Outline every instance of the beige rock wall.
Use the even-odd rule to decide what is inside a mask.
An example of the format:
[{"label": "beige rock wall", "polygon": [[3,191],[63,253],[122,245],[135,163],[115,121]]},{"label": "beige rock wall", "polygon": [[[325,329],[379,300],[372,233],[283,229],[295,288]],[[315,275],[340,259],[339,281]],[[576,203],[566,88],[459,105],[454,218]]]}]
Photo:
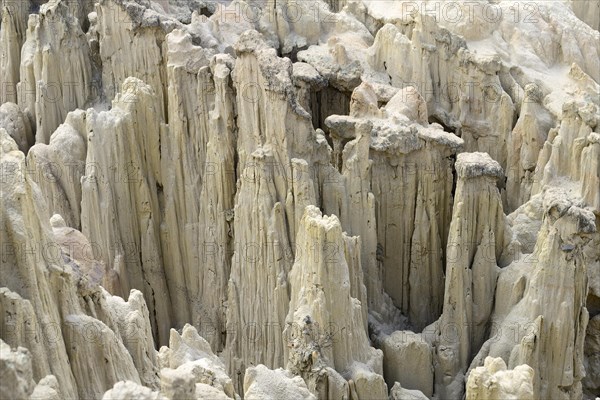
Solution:
[{"label": "beige rock wall", "polygon": [[[37,396],[58,394],[59,398],[78,398],[99,397],[121,378],[141,382],[136,364],[140,366],[140,372],[146,373],[145,368],[152,368],[152,359],[144,363],[137,346],[130,343],[130,351],[125,345],[131,322],[136,322],[147,334],[151,327],[144,302],[139,296],[137,309],[142,311],[137,317],[123,316],[109,307],[100,291],[97,279],[103,276],[102,264],[94,259],[89,250],[89,241],[79,232],[66,226],[65,221],[58,215],[52,216],[52,227],[44,197],[35,181],[25,173],[25,159],[5,130],[0,130],[2,137],[2,167],[12,166],[16,168],[11,181],[6,181],[12,190],[2,197],[2,215],[3,221],[2,248],[7,250],[2,259],[2,336],[11,345],[27,345],[36,362],[32,364],[32,378],[41,383],[35,388]],[[152,342],[146,341],[145,352],[152,348]],[[47,378],[48,375],[54,375],[57,379]],[[21,239],[24,234],[28,240]]]},{"label": "beige rock wall", "polygon": [[394,382],[400,385],[402,389],[419,391],[424,395],[429,398],[433,395],[434,383],[432,349],[430,345],[425,341],[421,335],[408,331],[397,331],[383,338],[381,344],[381,348],[384,354],[384,375],[388,383]]},{"label": "beige rock wall", "polygon": [[41,6],[39,14],[31,14],[28,21],[27,38],[22,47],[20,69],[20,81],[17,87],[19,104],[36,128],[36,142],[47,144],[53,131],[64,121],[69,111],[84,107],[93,95],[90,53],[87,40],[78,23],[71,14],[67,5],[62,0],[53,0]]},{"label": "beige rock wall", "polygon": [[124,0],[102,0],[95,4],[95,11],[97,15],[97,23],[94,30],[98,38],[100,59],[102,64],[102,87],[107,100],[113,99],[128,77],[136,77],[152,87],[156,94],[159,104],[157,117],[162,118],[166,121],[166,94],[167,80],[165,64],[163,60],[162,47],[167,32],[174,27],[165,25],[170,19],[160,17],[157,13],[141,4]]},{"label": "beige rock wall", "polygon": [[445,398],[460,398],[463,394],[463,380],[470,361],[485,341],[493,305],[489,300],[494,297],[499,267],[499,259],[504,249],[505,235],[505,217],[503,213],[500,195],[495,181],[504,174],[500,165],[485,153],[463,153],[458,155],[456,166],[458,178],[456,194],[446,253],[446,281],[443,312],[439,322],[439,336],[436,346],[436,392]]},{"label": "beige rock wall", "polygon": [[[161,126],[159,109],[160,103],[153,89],[134,77],[124,82],[122,92],[116,97],[111,111],[97,113],[93,111],[87,116],[88,130],[94,131],[88,135],[88,150],[86,160],[87,169],[82,181],[82,212],[81,219],[82,231],[94,245],[94,256],[105,263],[108,269],[115,271],[119,280],[119,290],[116,294],[124,296],[132,288],[139,288],[147,301],[155,339],[160,343],[166,343],[171,321],[171,300],[161,294],[168,293],[166,278],[162,266],[162,256],[160,242],[160,215],[157,188],[161,181],[160,160],[160,147]],[[156,294],[161,293],[160,302]]]},{"label": "beige rock wall", "polygon": [[[291,241],[296,228],[294,223],[303,210],[300,206],[304,202],[315,203],[312,173],[300,175],[300,182],[289,180],[294,157],[310,160],[310,152],[305,144],[315,142],[314,133],[308,114],[296,102],[291,83],[291,61],[275,57],[275,52],[264,44],[256,32],[250,31],[241,36],[236,49],[238,56],[233,74],[235,85],[241,89],[237,91],[238,133],[237,145],[239,185],[236,195],[234,225],[236,247],[234,251],[228,289],[227,330],[227,345],[230,373],[234,376],[251,365],[263,364],[271,368],[283,366],[284,346],[282,334],[289,303],[288,275],[293,260],[288,256],[293,253]],[[302,192],[297,187],[307,188]]]},{"label": "beige rock wall", "polygon": [[19,150],[26,153],[35,141],[29,119],[26,116],[20,109],[17,104],[9,102],[3,102],[0,106],[0,126],[2,126],[18,145]]},{"label": "beige rock wall", "polygon": [[[78,229],[81,229],[81,203],[82,197],[81,178],[86,172],[87,143],[88,145],[86,114],[82,109],[68,113],[66,120],[53,133],[48,144],[38,142],[27,155],[27,161],[32,177],[39,186],[42,191],[51,214],[60,214],[68,226]],[[95,168],[91,164],[88,168]]]},{"label": "beige rock wall", "polygon": [[535,171],[540,151],[546,141],[548,133],[553,126],[553,119],[551,115],[541,104],[541,93],[536,85],[531,84],[527,86],[519,118],[507,141],[508,152],[507,159],[507,184],[506,191],[510,194],[508,198],[508,211],[514,210],[529,200],[535,177]]},{"label": "beige rock wall", "polygon": [[[427,124],[427,107],[422,97],[412,88],[396,92],[385,107],[379,108],[377,94],[373,85],[363,84],[353,92],[350,116],[332,116],[326,119],[334,141],[334,158],[339,153],[343,161],[342,170],[351,202],[347,204],[346,212],[340,211],[342,225],[351,233],[363,237],[363,262],[369,305],[375,312],[382,313],[386,306],[387,295],[392,298],[393,304],[406,314],[417,329],[421,329],[438,318],[441,312],[444,280],[443,275],[443,260],[452,202],[452,156],[464,144],[461,139],[442,130],[438,124]],[[357,162],[366,151],[360,149],[361,137],[372,137],[368,154],[372,161],[361,165]],[[359,214],[352,212],[357,207],[365,211]],[[360,125],[361,120],[368,120],[371,125]],[[433,188],[433,182],[441,182],[440,187]],[[323,203],[327,212],[329,202]],[[418,122],[407,122],[414,117]]]},{"label": "beige rock wall", "polygon": [[[5,338],[10,346],[27,345],[37,362],[34,371],[34,379],[40,379],[49,374],[55,375],[59,380],[62,392],[67,398],[74,398],[78,390],[71,370],[69,366],[65,343],[61,335],[57,333],[61,325],[61,318],[54,297],[54,291],[48,281],[47,274],[63,270],[56,257],[56,247],[52,246],[51,232],[48,219],[49,218],[37,186],[25,176],[25,158],[5,130],[0,129],[0,151],[2,151],[2,166],[15,172],[3,183],[2,208],[2,248],[7,249],[3,258],[0,271],[3,287],[3,308],[14,311],[3,315],[15,315],[14,319],[3,318],[3,332],[13,332]],[[52,344],[43,341],[47,329],[52,329]],[[28,334],[26,328],[31,329]]]},{"label": "beige rock wall", "polygon": [[[191,321],[218,352],[224,347],[225,315],[225,302],[233,245],[233,211],[236,174],[234,161],[236,132],[234,104],[235,94],[231,81],[232,57],[219,57],[209,66],[208,58],[210,53],[192,44],[192,38],[177,29],[167,36],[169,92],[169,113],[173,116],[168,134],[161,139],[161,166],[165,180],[160,190],[162,209],[161,237],[165,263],[164,267],[174,307],[175,325],[180,326]],[[192,53],[195,64],[191,64],[188,58]],[[184,192],[178,192],[181,187],[186,188]],[[199,263],[205,268],[196,268]]]},{"label": "beige rock wall", "polygon": [[534,399],[533,382],[534,370],[527,365],[520,365],[511,370],[507,370],[505,362],[500,358],[495,358],[487,357],[483,367],[479,367],[471,371],[468,379],[466,391],[466,398],[470,400],[479,399]]},{"label": "beige rock wall", "polygon": [[[496,310],[493,317],[497,328],[496,332],[483,347],[477,358],[481,360],[483,356],[502,357],[510,368],[523,364],[531,366],[536,372],[534,379],[534,395],[542,397],[571,398],[581,396],[583,372],[583,358],[585,331],[589,319],[586,307],[588,273],[586,265],[595,265],[596,259],[589,259],[590,248],[597,248],[598,236],[593,214],[567,195],[563,190],[555,189],[544,192],[544,221],[533,254],[518,261],[514,266],[524,272],[523,278],[513,275],[517,283],[512,294],[509,288],[498,289],[496,297]],[[501,308],[501,304],[515,305]]]},{"label": "beige rock wall", "polygon": [[504,90],[498,77],[502,64],[498,57],[482,56],[470,51],[464,39],[437,25],[432,16],[423,15],[418,13],[414,20],[400,27],[390,24],[386,25],[378,32],[373,45],[370,63],[375,70],[384,71],[389,75],[391,84],[398,87],[415,86],[425,99],[430,117],[457,131],[465,141],[465,150],[487,152],[505,168],[507,155],[506,140],[512,127],[514,107],[512,99]]},{"label": "beige rock wall", "polygon": [[[198,0],[23,1],[19,7],[2,0],[0,32],[0,206],[0,330],[2,357],[0,390],[35,399],[110,398],[186,399],[291,398],[354,399],[416,398],[540,398],[575,399],[597,395],[597,315],[600,310],[600,190],[598,33],[593,2],[419,2],[353,1],[274,2],[237,0],[225,5]],[[459,20],[448,19],[448,12],[462,11]]]},{"label": "beige rock wall", "polygon": [[323,216],[315,206],[308,206],[302,219],[297,236],[296,253],[296,261],[290,273],[291,299],[284,334],[286,341],[286,355],[291,369],[306,373],[311,372],[313,366],[322,368],[326,366],[342,372],[343,376],[354,383],[356,391],[364,396],[372,390],[371,396],[385,396],[387,391],[382,376],[382,352],[370,347],[363,319],[362,306],[359,300],[351,296],[352,286],[357,284],[362,286],[362,278],[357,282],[351,281],[351,274],[362,276],[359,257],[353,260],[347,250],[349,246],[355,246],[352,239],[342,234],[340,222],[335,216]]},{"label": "beige rock wall", "polygon": [[21,57],[21,48],[26,38],[27,24],[30,3],[29,1],[15,2],[4,0],[0,4],[1,8],[0,45],[0,88],[0,103],[3,104],[7,102],[17,103],[17,84],[20,80],[20,74],[19,69]]}]

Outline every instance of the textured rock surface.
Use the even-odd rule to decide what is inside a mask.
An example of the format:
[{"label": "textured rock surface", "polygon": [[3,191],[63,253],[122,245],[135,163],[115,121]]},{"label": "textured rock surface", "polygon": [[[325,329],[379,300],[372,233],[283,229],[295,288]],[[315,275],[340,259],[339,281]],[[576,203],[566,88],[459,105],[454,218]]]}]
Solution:
[{"label": "textured rock surface", "polygon": [[485,361],[484,366],[475,368],[470,374],[467,382],[466,393],[467,400],[484,399],[520,399],[529,400],[534,399],[533,384],[533,380],[534,370],[527,365],[520,365],[511,370],[507,370],[505,362],[500,358],[495,358],[488,357]]},{"label": "textured rock surface", "polygon": [[590,397],[600,389],[599,379],[600,377],[600,316],[596,315],[594,318],[590,319],[587,330],[585,346],[584,352],[585,352],[584,364],[586,372],[586,376],[583,381],[585,394]]},{"label": "textured rock surface", "polygon": [[396,382],[393,387],[390,391],[390,400],[424,400],[428,398],[424,394],[417,390],[411,390],[402,388],[400,384]]},{"label": "textured rock surface", "polygon": [[2,126],[17,144],[20,150],[25,153],[29,150],[30,146],[35,142],[29,120],[15,103],[3,102],[0,106],[0,126]]},{"label": "textured rock surface", "polygon": [[13,351],[4,341],[0,341],[0,375],[2,378],[3,384],[1,393],[4,398],[14,397],[19,399],[28,397],[32,392],[34,388],[33,375],[31,361],[31,355],[27,349],[21,347]]},{"label": "textured rock surface", "polygon": [[382,339],[381,348],[384,353],[384,375],[387,382],[396,382],[401,388],[397,390],[417,390],[427,397],[433,396],[433,380],[432,347],[419,335],[409,331],[397,331]]},{"label": "textured rock surface", "polygon": [[270,370],[263,365],[249,368],[246,373],[244,383],[244,398],[257,400],[268,399],[276,400],[281,398],[298,399],[307,399],[312,400],[317,398],[309,392],[302,378],[297,376],[295,377],[290,373],[282,369]]},{"label": "textured rock surface", "polygon": [[[390,296],[394,304],[410,317],[412,324],[421,329],[439,317],[443,301],[443,260],[452,202],[452,155],[464,144],[461,139],[444,131],[438,123],[430,125],[425,121],[427,108],[422,97],[412,88],[398,91],[382,109],[378,107],[379,100],[372,84],[362,84],[353,93],[349,116],[332,116],[326,119],[334,140],[334,153],[341,153],[346,180],[360,187],[349,188],[354,197],[348,208],[349,231],[363,237],[363,265],[370,307],[381,314],[388,306],[383,291]],[[357,171],[359,178],[349,174],[360,155],[360,143],[363,136],[370,136],[372,165],[365,165]],[[370,214],[366,221],[353,214],[351,210],[356,205]],[[378,220],[376,232],[372,232],[373,219]],[[355,141],[348,142],[341,152],[339,148],[355,136]],[[357,124],[366,118],[371,125]],[[341,212],[343,224],[347,214]],[[351,154],[353,142],[356,150]],[[442,182],[437,187],[433,182]],[[356,196],[357,191],[363,198]],[[371,180],[368,184],[369,172]]]},{"label": "textured rock surface", "polygon": [[594,399],[600,395],[599,333],[600,295],[600,8],[592,0],[534,1],[276,0],[0,0],[0,392],[3,397],[42,399],[349,399]]},{"label": "textured rock surface", "polygon": [[82,195],[81,178],[86,172],[87,137],[86,118],[86,113],[81,110],[77,110],[68,114],[65,122],[56,129],[52,135],[48,144],[42,143],[35,144],[27,154],[27,162],[33,177],[44,194],[49,209],[52,214],[59,214],[68,226],[81,229],[81,205]]},{"label": "textured rock surface", "polygon": [[505,224],[500,195],[495,183],[503,174],[502,167],[486,153],[463,153],[458,155],[456,166],[458,180],[456,196],[448,240],[445,295],[443,312],[439,322],[440,336],[436,347],[437,363],[436,380],[437,390],[445,398],[461,398],[462,382],[468,363],[484,342],[493,305],[490,301],[494,296],[498,269],[498,261],[504,248]]},{"label": "textured rock surface", "polygon": [[11,2],[7,0],[0,2],[1,9],[0,42],[0,88],[0,102],[3,104],[7,102],[17,103],[17,84],[20,80],[20,74],[19,70],[21,58],[21,48],[26,38],[30,1],[15,2]]},{"label": "textured rock surface", "polygon": [[[353,240],[342,234],[339,220],[334,216],[322,216],[320,210],[313,206],[308,206],[302,219],[297,236],[296,260],[290,274],[291,300],[284,333],[288,350],[288,369],[311,374],[313,369],[327,367],[340,371],[348,380],[353,382],[354,388],[361,399],[365,396],[385,397],[387,390],[382,376],[382,352],[370,347],[359,301],[351,296],[351,287],[354,283],[362,286],[362,273],[359,260],[347,260],[349,243]],[[360,276],[358,282],[351,282],[350,277],[351,273]],[[354,269],[348,267],[353,264],[359,267]]]},{"label": "textured rock surface", "polygon": [[163,367],[162,375],[165,368],[174,371],[175,375],[179,374],[183,375],[188,374],[194,379],[191,381],[197,385],[202,384],[211,386],[216,390],[230,398],[235,398],[235,393],[232,380],[227,374],[225,366],[221,360],[215,355],[214,355],[208,342],[200,336],[195,328],[188,324],[184,327],[181,335],[176,331],[172,329],[168,348],[162,347],[159,356],[161,369]]},{"label": "textured rock surface", "polygon": [[133,77],[123,83],[123,91],[116,97],[111,110],[97,113],[92,109],[86,118],[89,130],[86,163],[86,174],[82,179],[81,223],[83,232],[95,245],[93,251],[96,258],[106,263],[108,269],[114,271],[118,277],[120,287],[116,294],[125,295],[132,288],[139,288],[147,301],[155,337],[159,343],[166,343],[170,326],[171,305],[168,297],[157,300],[155,293],[167,293],[165,274],[161,272],[162,260],[160,241],[160,217],[157,188],[160,183],[160,166],[159,149],[161,132],[159,102],[151,87]]},{"label": "textured rock surface", "polygon": [[154,400],[165,399],[157,393],[148,388],[131,381],[122,381],[116,383],[113,388],[105,392],[102,398],[104,400],[123,400],[127,399],[148,400]]},{"label": "textured rock surface", "polygon": [[85,106],[92,95],[92,78],[90,52],[87,40],[78,23],[63,0],[52,0],[40,7],[39,15],[31,14],[28,21],[27,38],[21,53],[20,75],[21,79],[17,87],[19,104],[33,123],[36,133],[36,142],[47,144],[52,133],[65,119],[69,111]]}]

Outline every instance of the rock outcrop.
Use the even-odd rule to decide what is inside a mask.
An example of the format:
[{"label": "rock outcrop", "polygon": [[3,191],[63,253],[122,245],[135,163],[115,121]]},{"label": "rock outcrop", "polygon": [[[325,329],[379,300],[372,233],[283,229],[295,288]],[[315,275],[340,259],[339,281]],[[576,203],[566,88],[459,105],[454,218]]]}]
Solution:
[{"label": "rock outcrop", "polygon": [[405,390],[416,390],[420,392],[428,398],[432,397],[434,388],[433,352],[430,344],[425,341],[421,335],[408,331],[397,331],[383,338],[382,337],[380,346],[384,354],[384,376],[387,382],[395,382],[394,387],[398,385],[402,387],[396,391]]},{"label": "rock outcrop", "polygon": [[245,377],[244,386],[245,392],[244,399],[252,399],[256,400],[269,399],[275,400],[282,398],[309,400],[317,399],[309,391],[301,377],[295,377],[290,373],[282,369],[275,370],[271,370],[260,364],[255,367],[249,368],[246,373]]},{"label": "rock outcrop", "polygon": [[26,153],[35,142],[29,120],[15,103],[7,102],[3,102],[0,106],[0,126],[2,126],[18,145],[19,150]]},{"label": "rock outcrop", "polygon": [[[48,144],[38,143],[33,146],[27,155],[28,168],[33,178],[43,193],[51,214],[59,214],[64,220],[67,225],[77,229],[81,229],[81,207],[82,195],[81,178],[85,175],[88,168],[86,164],[88,138],[87,134],[86,113],[81,110],[76,110],[68,114],[66,120],[53,133]],[[93,164],[89,164],[89,170],[94,168]]]},{"label": "rock outcrop", "polygon": [[576,202],[568,201],[569,195],[559,190],[550,190],[544,195],[544,221],[531,257],[522,258],[509,268],[520,269],[522,276],[502,272],[501,280],[510,279],[513,290],[503,282],[501,291],[499,281],[493,318],[497,328],[495,333],[483,347],[477,358],[481,359],[487,355],[494,357],[502,357],[510,369],[517,365],[526,364],[534,368],[534,393],[541,398],[551,397],[566,398],[581,396],[583,373],[583,351],[589,314],[586,308],[587,288],[587,265],[595,265],[596,259],[586,260],[591,248],[597,248],[598,238],[594,215]]},{"label": "rock outcrop", "polygon": [[436,344],[436,392],[449,399],[462,397],[462,384],[468,365],[485,340],[493,305],[490,301],[494,296],[498,271],[499,260],[505,247],[505,224],[500,195],[496,185],[496,180],[504,175],[499,164],[484,153],[463,153],[458,155],[456,166],[458,178],[456,196],[448,240],[446,272],[446,282],[443,312],[438,324],[439,338]]},{"label": "rock outcrop", "polygon": [[2,396],[8,398],[12,397],[20,399],[29,397],[34,389],[33,374],[32,370],[31,357],[29,351],[25,348],[20,347],[14,351],[4,341],[0,341],[0,375],[4,383],[1,392]]},{"label": "rock outcrop", "polygon": [[37,143],[48,143],[52,133],[65,119],[68,112],[85,106],[92,97],[92,77],[90,51],[86,37],[78,23],[63,0],[52,0],[41,6],[39,15],[31,14],[28,21],[27,38],[23,46],[21,54],[20,75],[21,79],[17,86],[19,104],[35,127]]},{"label": "rock outcrop", "polygon": [[484,366],[475,368],[470,374],[468,380],[466,390],[466,399],[470,400],[481,399],[525,399],[534,399],[533,382],[534,370],[527,365],[519,365],[512,370],[508,370],[504,361],[500,358],[495,358],[488,357],[485,361]]},{"label": "rock outcrop", "polygon": [[[353,93],[349,116],[331,116],[324,121],[329,127],[334,143],[334,158],[338,153],[342,159],[343,171],[351,198],[347,213],[341,212],[341,220],[350,233],[360,235],[364,240],[362,248],[367,293],[372,310],[381,314],[387,307],[386,296],[391,297],[393,304],[405,313],[417,328],[421,329],[439,317],[443,301],[443,261],[451,211],[453,178],[451,157],[461,148],[463,141],[450,133],[444,132],[440,125],[427,123],[427,105],[414,87],[401,90],[388,99],[386,107],[378,108],[379,100],[374,87],[363,83]],[[355,161],[359,156],[361,137],[371,137],[369,156],[373,162],[361,166]],[[365,219],[353,214],[352,209],[358,205],[367,214]],[[432,182],[444,182],[434,189]],[[360,124],[366,118],[371,125]],[[375,224],[376,234],[372,231]]]},{"label": "rock outcrop", "polygon": [[[51,228],[48,210],[36,182],[25,173],[24,154],[17,150],[15,142],[1,129],[2,139],[2,167],[10,166],[15,172],[7,187],[13,190],[2,196],[3,218],[2,248],[6,249],[2,262],[2,276],[11,278],[3,282],[7,287],[2,288],[2,325],[3,338],[9,345],[22,344],[27,345],[36,361],[32,366],[33,380],[39,380],[51,374],[56,376],[61,395],[67,398],[99,397],[120,378],[140,382],[139,373],[118,329],[119,317],[107,307],[95,278],[102,277],[104,271],[95,269],[99,264],[91,256],[86,238],[73,228],[68,228],[60,216],[53,217]],[[39,391],[57,390],[51,379]],[[142,317],[142,328],[150,328],[149,320]],[[19,235],[26,235],[30,240],[20,241]],[[104,368],[94,368],[101,361]],[[16,273],[6,269],[16,267]],[[38,314],[35,309],[46,310]],[[30,222],[24,225],[23,218]]]},{"label": "rock outcrop", "polygon": [[0,103],[4,104],[8,102],[17,103],[17,85],[20,80],[20,73],[21,49],[26,38],[30,5],[30,1],[24,1],[14,2],[7,0],[0,2],[1,9],[0,42]]},{"label": "rock outcrop", "polygon": [[[348,251],[350,247],[356,247],[354,241],[342,233],[340,222],[335,216],[323,216],[315,206],[308,206],[300,223],[296,245],[296,260],[290,274],[291,297],[289,311],[284,332],[287,347],[288,369],[306,376],[329,367],[338,371],[350,382],[351,392],[355,392],[358,398],[382,398],[386,396],[387,389],[381,376],[383,352],[370,348],[360,303],[351,293],[353,284],[362,286],[362,270],[357,252]],[[358,282],[353,282],[349,276],[359,276]],[[346,259],[354,254],[356,259]]]},{"label": "rock outcrop", "polygon": [[92,110],[86,118],[88,137],[85,175],[82,179],[81,221],[82,231],[94,245],[94,257],[106,263],[108,269],[116,274],[119,282],[117,294],[124,296],[132,288],[139,288],[147,301],[155,339],[161,344],[167,341],[171,318],[171,305],[168,297],[157,300],[156,293],[168,293],[166,277],[162,268],[162,255],[160,243],[160,215],[157,188],[161,181],[160,158],[160,138],[161,134],[160,103],[151,87],[134,78],[130,78],[123,85],[122,91],[115,99],[111,110],[97,113]]},{"label": "rock outcrop", "polygon": [[600,16],[596,1],[466,2],[339,0],[288,1],[237,0],[0,0],[0,396],[35,399],[349,399],[593,399],[599,395],[600,239]]}]

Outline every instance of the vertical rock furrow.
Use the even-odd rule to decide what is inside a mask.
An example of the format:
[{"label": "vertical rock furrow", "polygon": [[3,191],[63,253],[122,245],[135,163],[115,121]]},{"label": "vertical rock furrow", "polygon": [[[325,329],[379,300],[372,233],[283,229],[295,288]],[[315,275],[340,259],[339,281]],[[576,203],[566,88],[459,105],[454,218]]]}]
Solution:
[{"label": "vertical rock furrow", "polygon": [[382,376],[382,351],[371,348],[365,328],[362,306],[359,300],[351,296],[352,286],[350,272],[356,273],[361,264],[357,256],[347,259],[349,247],[355,245],[352,238],[342,234],[341,226],[337,217],[322,216],[320,211],[314,206],[308,206],[299,228],[297,239],[296,260],[290,274],[291,297],[289,314],[286,319],[286,329],[284,333],[287,340],[286,354],[290,365],[307,375],[319,368],[330,367],[342,373],[345,378],[352,381],[360,398],[385,396],[387,391]]},{"label": "vertical rock furrow", "polygon": [[[309,116],[296,101],[291,79],[292,65],[288,60],[277,58],[274,50],[267,47],[255,30],[242,34],[236,46],[237,58],[233,73],[237,96],[238,130],[237,151],[239,159],[237,167],[239,176],[234,213],[235,244],[228,290],[227,329],[227,347],[229,368],[232,376],[241,376],[246,367],[261,363],[270,368],[283,367],[285,344],[281,334],[289,303],[288,275],[293,259],[292,233],[296,231],[295,201],[313,203],[317,200],[305,197],[311,193],[294,192],[294,188],[311,188],[314,174],[308,144],[316,140]],[[308,161],[308,174],[301,177],[302,182],[294,182],[290,177],[292,171],[292,158]],[[238,378],[237,384],[241,387],[243,382]]]},{"label": "vertical rock furrow", "polygon": [[43,193],[51,214],[58,214],[62,216],[68,226],[80,229],[81,203],[82,196],[81,189],[81,177],[86,173],[87,139],[86,114],[83,110],[77,110],[68,114],[65,123],[58,127],[50,138],[49,144],[39,143],[32,147],[27,156],[28,167],[33,177]]},{"label": "vertical rock furrow", "polygon": [[172,311],[169,297],[154,300],[153,292],[169,293],[163,266],[160,242],[160,214],[156,186],[161,183],[159,146],[161,131],[159,102],[152,88],[135,78],[130,78],[123,85],[123,92],[114,100],[112,111],[88,114],[88,149],[86,164],[89,168],[82,180],[82,214],[81,221],[83,232],[94,244],[94,256],[106,263],[109,271],[115,271],[120,281],[118,294],[124,295],[132,288],[139,288],[147,299],[156,340],[161,344],[168,339]]},{"label": "vertical rock furrow", "polygon": [[[166,36],[167,74],[169,81],[169,113],[172,117],[168,133],[161,138],[161,166],[164,177],[163,187],[158,188],[162,211],[161,233],[164,256],[164,267],[174,308],[174,326],[181,326],[191,321],[217,350],[222,348],[223,316],[223,304],[229,267],[228,255],[229,235],[226,211],[232,208],[235,176],[233,172],[234,126],[233,95],[230,88],[229,58],[222,58],[210,68],[207,51],[192,44],[191,36],[178,29]],[[206,181],[210,184],[219,178],[228,183],[219,190],[207,190]],[[212,72],[217,73],[218,78],[214,77]],[[216,150],[215,143],[220,143]]]},{"label": "vertical rock furrow", "polygon": [[335,399],[590,399],[597,396],[600,296],[600,128],[598,13],[593,1],[467,2],[232,0],[0,0],[0,395],[36,399]]},{"label": "vertical rock furrow", "polygon": [[508,152],[507,169],[506,173],[507,179],[506,187],[508,208],[514,210],[529,200],[534,183],[536,167],[540,151],[546,141],[549,132],[553,125],[553,116],[541,105],[542,95],[538,87],[531,83],[526,88],[519,118],[507,141]]},{"label": "vertical rock furrow", "polygon": [[[438,124],[429,125],[426,120],[427,107],[423,99],[413,87],[398,91],[389,101],[385,107],[379,108],[377,95],[370,84],[362,84],[353,92],[350,116],[332,116],[325,119],[334,140],[335,152],[342,153],[342,170],[346,185],[345,190],[350,201],[340,212],[342,224],[350,233],[361,235],[366,287],[371,309],[378,313],[391,309],[387,304],[391,298],[393,305],[409,316],[412,324],[420,330],[440,316],[443,296],[443,260],[451,213],[453,177],[451,156],[462,147],[463,141],[454,135],[443,131]],[[368,138],[370,163],[356,164],[358,154],[364,154],[366,143],[363,138]],[[352,212],[357,205],[364,211],[359,215]],[[361,125],[361,120],[368,121],[370,125]],[[418,122],[407,122],[414,117]],[[381,257],[382,267],[377,264]],[[376,237],[371,231],[376,228]],[[423,297],[430,299],[423,302]],[[374,211],[375,224],[372,217]]]},{"label": "vertical rock furrow", "polygon": [[148,7],[148,3],[142,2],[129,2],[125,0],[103,0],[96,3],[97,23],[96,30],[100,45],[99,49],[102,66],[102,85],[104,93],[107,99],[112,99],[117,94],[128,77],[136,77],[152,87],[155,92],[160,106],[156,111],[161,119],[167,122],[167,79],[162,45],[165,40],[165,35],[176,26],[172,20],[165,16],[161,16]]},{"label": "vertical rock furrow", "polygon": [[[509,368],[526,363],[536,371],[533,382],[536,396],[543,398],[572,398],[581,396],[583,372],[583,355],[588,315],[586,304],[588,289],[588,266],[594,267],[599,261],[595,251],[599,238],[593,212],[581,207],[581,202],[569,197],[564,191],[555,189],[544,192],[544,219],[532,256],[516,262],[515,268],[526,268],[527,284],[520,298],[508,313],[498,313],[494,316],[498,329],[481,351],[480,358],[488,354],[493,357],[503,357]],[[496,294],[496,310],[511,295],[504,289]]]},{"label": "vertical rock furrow", "polygon": [[392,24],[387,24],[377,33],[370,58],[370,64],[376,71],[386,71],[390,78],[391,84],[401,88],[412,85],[424,96],[430,116],[457,131],[465,141],[465,150],[487,152],[505,168],[507,159],[506,141],[512,128],[513,120],[513,101],[503,89],[498,76],[502,64],[499,57],[481,56],[468,50],[467,44],[464,39],[437,25],[433,16],[415,13],[412,23],[401,29]]},{"label": "vertical rock furrow", "polygon": [[[17,320],[4,319],[11,314],[3,315],[5,329],[10,327],[15,333],[13,337],[14,343],[8,342],[11,346],[31,345],[30,351],[41,351],[32,355],[41,361],[34,370],[36,379],[40,379],[51,373],[58,378],[62,392],[68,398],[76,398],[77,386],[69,365],[65,342],[60,333],[61,319],[58,307],[53,298],[54,289],[48,283],[47,275],[60,273],[61,268],[60,261],[52,242],[47,212],[38,188],[25,174],[25,158],[5,131],[0,128],[0,151],[2,151],[2,167],[14,171],[11,180],[6,180],[2,190],[2,231],[0,237],[2,248],[6,250],[2,259],[0,274],[2,285],[15,294],[6,292],[2,304],[16,310]],[[48,329],[52,329],[50,342],[44,334],[48,334]],[[14,298],[7,302],[6,295]],[[21,321],[31,323],[17,324]],[[19,320],[19,314],[23,319]]]},{"label": "vertical rock furrow", "polygon": [[443,312],[438,325],[440,336],[437,341],[436,368],[436,390],[442,397],[460,399],[463,394],[463,380],[468,366],[482,345],[487,333],[489,320],[492,309],[490,301],[494,296],[498,271],[499,259],[504,249],[505,231],[504,216],[499,192],[496,186],[496,179],[503,176],[502,167],[485,153],[463,153],[458,155],[456,166],[458,178],[455,201],[448,239],[446,257],[446,277]]},{"label": "vertical rock furrow", "polygon": [[0,34],[0,104],[7,102],[17,103],[17,84],[20,80],[20,72],[21,50],[26,38],[29,10],[29,1],[22,1],[16,2],[8,0],[3,0],[0,4],[1,19]]},{"label": "vertical rock furrow", "polygon": [[17,86],[19,104],[36,128],[36,142],[48,144],[51,134],[65,119],[68,112],[85,106],[92,97],[92,80],[90,51],[87,40],[78,23],[71,14],[67,5],[61,0],[52,0],[42,6],[39,14],[33,14],[29,17],[26,41],[21,51],[20,82]]}]

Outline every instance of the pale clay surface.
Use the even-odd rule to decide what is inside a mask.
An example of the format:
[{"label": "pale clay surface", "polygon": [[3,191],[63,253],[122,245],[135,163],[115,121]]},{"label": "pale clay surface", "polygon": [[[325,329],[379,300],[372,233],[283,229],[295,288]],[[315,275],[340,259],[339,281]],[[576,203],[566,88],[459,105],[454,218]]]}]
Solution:
[{"label": "pale clay surface", "polygon": [[74,399],[130,400],[245,399],[421,400],[594,399],[600,395],[600,10],[594,0],[531,1],[279,0],[0,0],[0,248],[0,398],[45,400]]}]

